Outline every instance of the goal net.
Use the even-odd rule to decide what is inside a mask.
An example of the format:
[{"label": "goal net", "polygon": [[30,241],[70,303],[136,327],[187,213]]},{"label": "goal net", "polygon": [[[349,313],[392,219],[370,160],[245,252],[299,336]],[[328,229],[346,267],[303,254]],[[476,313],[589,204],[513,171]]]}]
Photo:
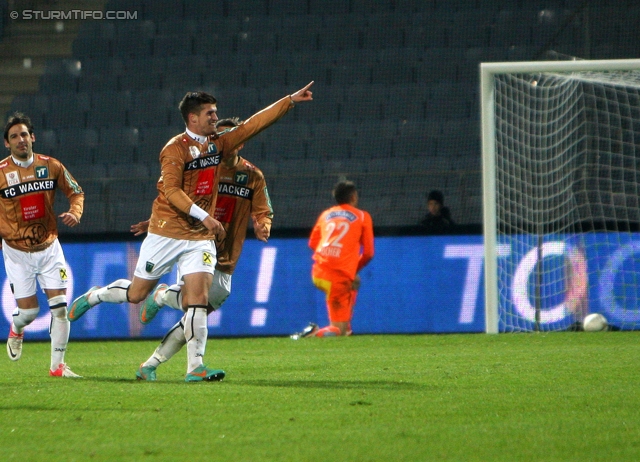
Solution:
[{"label": "goal net", "polygon": [[485,260],[485,308],[487,332],[579,330],[583,319],[588,313],[603,313],[612,328],[628,330],[640,327],[640,60],[611,60],[607,61],[584,61],[481,64],[481,108],[483,140],[483,213]]}]

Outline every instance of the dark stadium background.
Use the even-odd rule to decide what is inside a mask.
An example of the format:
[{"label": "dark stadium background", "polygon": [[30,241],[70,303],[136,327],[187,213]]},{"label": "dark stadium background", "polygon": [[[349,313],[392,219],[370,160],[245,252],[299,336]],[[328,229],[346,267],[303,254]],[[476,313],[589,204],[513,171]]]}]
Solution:
[{"label": "dark stadium background", "polygon": [[[636,58],[640,50],[640,4],[630,0],[611,2],[568,0],[535,1],[423,0],[0,0],[2,37],[0,41],[0,112],[24,111],[34,119],[36,138],[35,151],[57,157],[67,166],[86,192],[85,212],[80,226],[72,229],[60,225],[60,239],[67,248],[77,284],[69,298],[131,272],[141,240],[128,232],[131,225],[149,217],[159,171],[158,153],[169,138],[185,129],[176,105],[187,91],[204,90],[216,95],[220,117],[246,117],[313,80],[314,102],[302,104],[246,144],[242,154],[265,172],[275,213],[271,246],[278,246],[273,293],[266,304],[254,303],[255,270],[266,247],[250,238],[236,279],[239,290],[224,306],[228,313],[237,313],[242,330],[222,322],[225,335],[280,334],[291,331],[290,323],[325,313],[323,300],[309,282],[310,262],[305,240],[319,212],[333,203],[330,190],[339,179],[353,179],[360,189],[360,206],[372,214],[380,252],[363,275],[359,332],[424,332],[481,331],[484,323],[481,246],[482,212],[479,88],[480,62]],[[442,191],[455,223],[454,236],[426,237],[418,224],[426,212],[426,194],[434,188]],[[137,307],[122,305],[129,317],[113,317],[115,330],[101,333],[109,337],[145,335],[137,318]],[[96,244],[113,243],[125,257],[113,258],[99,252]],[[245,326],[256,310],[269,310],[265,324]],[[8,292],[2,306],[8,320],[14,303]],[[287,296],[295,294],[299,303],[278,297],[278,284]],[[58,194],[58,211],[66,210],[66,200]],[[78,242],[83,250],[73,253],[70,244]],[[281,277],[296,267],[295,277]]]},{"label": "dark stadium background", "polygon": [[[157,157],[166,140],[185,128],[176,105],[186,91],[207,90],[218,98],[220,115],[245,117],[314,79],[314,103],[300,106],[247,144],[243,154],[265,172],[276,215],[273,232],[275,236],[304,235],[321,209],[331,204],[330,189],[340,177],[355,180],[361,189],[361,206],[371,212],[378,234],[420,234],[416,225],[425,213],[426,192],[441,189],[460,233],[479,234],[482,220],[479,119],[478,66],[480,62],[580,58],[595,60],[638,57],[640,6],[631,1],[609,2],[566,0],[543,1],[405,0],[223,0],[3,1],[3,39],[0,43],[3,112],[21,110],[32,116],[36,127],[36,151],[58,157],[73,173],[86,191],[86,210],[81,227],[60,230],[62,240],[129,239],[129,225],[148,217],[159,171]],[[73,20],[55,21],[56,11],[77,11]],[[91,10],[131,19],[97,20]],[[8,13],[19,12],[16,21]]]}]

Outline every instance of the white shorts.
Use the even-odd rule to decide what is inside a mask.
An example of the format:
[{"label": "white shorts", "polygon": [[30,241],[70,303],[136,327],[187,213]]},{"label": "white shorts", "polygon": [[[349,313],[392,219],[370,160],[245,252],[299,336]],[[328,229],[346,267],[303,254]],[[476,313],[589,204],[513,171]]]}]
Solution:
[{"label": "white shorts", "polygon": [[183,275],[202,272],[213,274],[216,262],[216,250],[214,242],[210,240],[193,241],[172,239],[154,234],[148,234],[142,244],[134,275],[142,279],[155,280],[170,272],[175,264],[177,264],[179,274]]},{"label": "white shorts", "polygon": [[47,249],[37,252],[26,252],[14,249],[3,243],[2,249],[7,277],[10,282],[15,299],[26,298],[36,294],[36,279],[41,289],[66,289],[68,284],[68,273],[63,251],[57,238]]},{"label": "white shorts", "polygon": [[[231,293],[231,285],[232,275],[220,271],[216,269],[214,272],[213,281],[208,294],[208,299],[209,303],[213,308],[215,310],[219,309]],[[181,277],[179,271],[177,284],[182,286],[184,282]]]}]

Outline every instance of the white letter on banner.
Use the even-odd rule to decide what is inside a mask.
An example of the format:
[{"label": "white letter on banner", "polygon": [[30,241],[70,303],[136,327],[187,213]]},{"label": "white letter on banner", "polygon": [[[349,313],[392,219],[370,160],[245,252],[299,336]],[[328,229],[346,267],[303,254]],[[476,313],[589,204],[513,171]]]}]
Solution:
[{"label": "white letter on banner", "polygon": [[[473,323],[481,280],[484,257],[484,248],[483,244],[470,244],[468,245],[446,245],[444,251],[444,258],[450,259],[465,258],[469,260],[465,280],[459,318],[458,322],[461,324],[468,324]],[[502,257],[509,255],[510,251],[509,245],[502,244],[497,246],[498,256]]]},{"label": "white letter on banner", "polygon": [[[512,294],[513,304],[515,308],[521,316],[530,321],[535,321],[535,309],[531,304],[529,300],[529,278],[535,267],[538,262],[538,249],[536,245],[522,259],[518,265],[514,274],[512,284]],[[549,323],[558,321],[566,317],[567,311],[564,302],[549,309],[541,310],[540,319],[541,323]],[[542,258],[555,255],[559,256],[564,254],[565,248],[565,243],[560,241],[542,243]]]},{"label": "white letter on banner", "polygon": [[482,271],[484,246],[480,244],[474,245],[446,245],[444,251],[444,258],[451,259],[464,258],[469,259],[463,291],[460,313],[458,322],[461,324],[468,324],[473,322],[480,283]]},{"label": "white letter on banner", "polygon": [[[277,252],[277,247],[266,247],[262,249],[261,258],[256,286],[256,292],[255,299],[256,303],[267,303],[269,299],[272,284]],[[263,327],[266,323],[267,313],[267,309],[263,308],[253,308],[250,324],[253,327]]]}]

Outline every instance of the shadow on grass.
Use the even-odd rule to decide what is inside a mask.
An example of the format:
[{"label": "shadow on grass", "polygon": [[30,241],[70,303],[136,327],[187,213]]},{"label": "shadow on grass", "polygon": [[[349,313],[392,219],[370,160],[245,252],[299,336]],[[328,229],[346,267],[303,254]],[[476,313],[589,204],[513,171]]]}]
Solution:
[{"label": "shadow on grass", "polygon": [[317,380],[242,380],[244,381],[234,382],[235,385],[245,385],[265,387],[304,388],[337,389],[370,389],[393,390],[423,390],[437,388],[433,386],[410,382],[396,381],[366,381],[326,380],[319,381]]},{"label": "shadow on grass", "polygon": [[[83,381],[106,383],[139,385],[146,384],[151,384],[152,386],[173,385],[182,383],[186,383],[183,376],[178,376],[174,378],[161,378],[155,381],[151,381],[139,380],[134,377],[132,378],[93,377],[84,377]],[[195,383],[217,383],[214,381],[210,382],[192,382]]]},{"label": "shadow on grass", "polygon": [[12,406],[0,406],[0,412],[5,411],[14,411],[12,412],[20,411],[39,412],[43,411],[58,412],[62,412],[66,413],[71,412],[128,412],[126,413],[135,412],[160,412],[161,409],[157,408],[120,407],[93,407],[75,408],[67,406],[62,407],[22,404],[17,404]]},{"label": "shadow on grass", "polygon": [[[215,386],[214,384],[221,384],[229,386],[245,386],[316,389],[366,389],[389,390],[431,390],[443,388],[436,385],[402,381],[387,381],[381,380],[371,381],[349,380],[270,380],[266,379],[256,380],[242,380],[226,379],[220,382],[214,381],[210,382],[206,381],[200,382],[186,383],[183,378],[170,378],[153,381],[142,381],[135,378],[93,377],[85,377],[73,381],[80,383],[100,383],[129,384],[133,386],[144,386],[148,384],[158,387],[182,384],[189,386],[196,384]],[[14,408],[0,406],[0,411]]]},{"label": "shadow on grass", "polygon": [[133,383],[144,382],[139,380],[134,377],[133,378],[125,377],[116,378],[110,377],[89,377],[85,376],[81,381],[97,382],[120,383]]},{"label": "shadow on grass", "polygon": [[[423,390],[441,388],[436,386],[402,381],[384,381],[380,380],[374,381],[341,380],[235,380],[232,378],[219,382],[193,382],[197,384],[214,383],[221,383],[226,385],[239,386],[275,387],[290,388],[347,389],[368,389],[391,390]],[[117,383],[121,384],[126,383],[137,385],[137,384],[150,383],[154,386],[173,385],[181,383],[185,383],[183,379],[161,379],[153,382],[141,381],[135,379],[123,378],[111,378],[107,377],[89,378],[85,377],[83,381],[110,383]]]}]

